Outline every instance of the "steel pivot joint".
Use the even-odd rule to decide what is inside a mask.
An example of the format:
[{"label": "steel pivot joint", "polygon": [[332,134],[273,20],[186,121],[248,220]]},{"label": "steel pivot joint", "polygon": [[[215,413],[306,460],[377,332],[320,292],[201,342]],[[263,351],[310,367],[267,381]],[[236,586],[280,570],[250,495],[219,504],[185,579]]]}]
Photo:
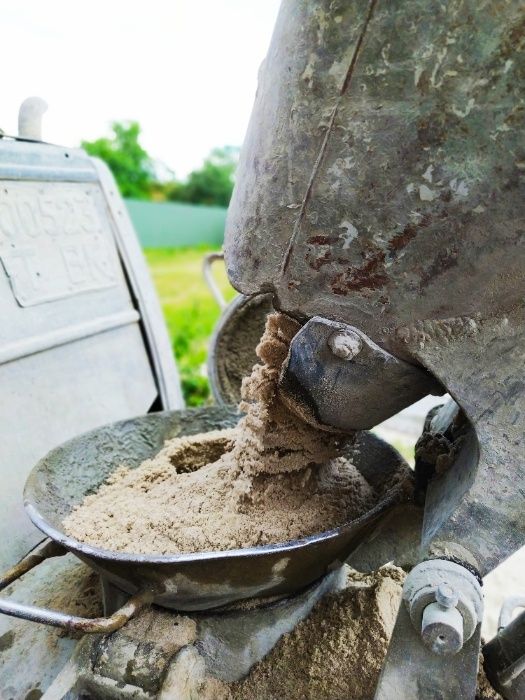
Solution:
[{"label": "steel pivot joint", "polygon": [[473,634],[483,615],[483,598],[480,584],[474,575],[461,565],[445,560],[436,559],[420,563],[408,575],[403,588],[403,598],[415,628],[420,631],[423,643],[434,653],[442,655],[458,653]]},{"label": "steel pivot joint", "polygon": [[288,356],[282,368],[279,389],[281,398],[289,408],[309,423],[328,430],[348,432],[372,428],[429,393],[444,393],[443,389],[426,370],[408,363],[396,357],[377,345],[365,333],[353,326],[320,317],[314,317],[303,326],[292,340]]}]

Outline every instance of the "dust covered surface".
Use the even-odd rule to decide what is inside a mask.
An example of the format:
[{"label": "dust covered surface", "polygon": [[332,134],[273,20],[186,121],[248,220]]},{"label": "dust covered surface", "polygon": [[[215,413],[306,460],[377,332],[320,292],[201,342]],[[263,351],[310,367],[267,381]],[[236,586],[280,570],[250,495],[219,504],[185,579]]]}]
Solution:
[{"label": "dust covered surface", "polygon": [[246,680],[231,685],[224,697],[233,700],[278,700],[346,700],[372,698],[394,624],[401,595],[402,570],[392,567],[382,569],[374,575],[368,576],[348,570],[348,586],[338,593],[327,595],[291,633],[283,637],[271,653],[255,667]]},{"label": "dust covered surface", "polygon": [[[343,590],[327,595],[316,606],[310,615],[291,632],[283,637],[270,653],[240,682],[228,684],[209,678],[202,694],[203,700],[303,700],[372,700],[394,626],[401,597],[404,572],[397,567],[387,566],[370,575],[359,574],[347,567],[347,585]],[[476,700],[502,700],[491,687],[480,669]]]},{"label": "dust covered surface", "polygon": [[218,387],[222,400],[228,403],[238,403],[241,398],[241,387],[243,378],[249,375],[253,366],[257,361],[255,350],[265,326],[266,317],[273,307],[270,294],[257,296],[246,300],[241,306],[237,306],[234,315],[229,317],[226,325],[222,327],[215,351],[214,361]]},{"label": "dust covered surface", "polygon": [[291,319],[278,313],[268,316],[265,332],[257,348],[257,354],[261,361],[243,383],[241,409],[245,414],[235,429],[178,438],[167,442],[158,455],[134,469],[118,468],[96,494],[88,496],[64,521],[66,532],[79,540],[110,550],[150,554],[222,550],[290,541],[338,526],[356,518],[371,508],[379,497],[353,465],[341,453],[348,440],[339,435],[316,430],[291,413],[279,399],[277,389],[280,368],[287,354],[290,342],[300,326]]}]

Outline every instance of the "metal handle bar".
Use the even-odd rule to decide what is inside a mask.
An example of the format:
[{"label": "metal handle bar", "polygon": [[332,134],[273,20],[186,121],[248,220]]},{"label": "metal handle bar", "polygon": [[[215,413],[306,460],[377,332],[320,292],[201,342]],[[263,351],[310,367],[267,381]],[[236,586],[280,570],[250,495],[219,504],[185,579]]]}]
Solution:
[{"label": "metal handle bar", "polygon": [[[0,613],[19,618],[88,634],[113,632],[121,627],[142,608],[152,602],[155,594],[152,590],[143,590],[130,598],[127,603],[109,617],[93,618],[85,618],[35,606],[15,602],[9,599],[0,598]],[[0,591],[48,558],[66,555],[69,551],[52,540],[46,540],[17,564],[11,568],[0,577]]]},{"label": "metal handle bar", "polygon": [[208,253],[203,260],[203,276],[212,294],[221,310],[225,310],[227,303],[216,281],[213,276],[211,268],[213,263],[218,260],[224,260],[224,253]]},{"label": "metal handle bar", "polygon": [[511,622],[513,613],[516,608],[525,608],[525,594],[520,596],[513,596],[506,599],[502,605],[498,621],[498,631],[506,627]]}]

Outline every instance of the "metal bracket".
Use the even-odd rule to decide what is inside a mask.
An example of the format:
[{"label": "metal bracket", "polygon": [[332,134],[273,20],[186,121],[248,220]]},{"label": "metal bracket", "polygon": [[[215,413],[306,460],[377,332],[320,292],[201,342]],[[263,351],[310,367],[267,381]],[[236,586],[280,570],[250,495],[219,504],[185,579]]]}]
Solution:
[{"label": "metal bracket", "polygon": [[371,428],[430,393],[441,394],[445,391],[428,372],[395,357],[376,345],[368,336],[358,329],[343,323],[331,321],[321,317],[314,317],[304,325],[292,341],[288,357],[283,367],[280,382],[280,393],[283,400],[290,408],[310,423],[325,429],[349,432]]},{"label": "metal bracket", "polygon": [[[152,603],[155,596],[154,590],[144,589],[127,600],[120,609],[116,610],[111,616],[99,618],[86,618],[41,607],[16,602],[8,598],[0,598],[0,613],[73,631],[77,631],[88,634],[110,633],[125,625],[139,610]],[[0,591],[49,558],[66,555],[69,551],[53,540],[46,540],[26,556],[17,564],[0,576]]]},{"label": "metal bracket", "polygon": [[480,584],[475,576],[466,568],[452,561],[435,559],[419,563],[408,575],[403,588],[403,598],[415,629],[419,631],[423,642],[435,653],[439,655],[456,654],[471,637],[482,620],[483,614],[483,597]]},{"label": "metal bracket", "polygon": [[474,700],[476,692],[481,626],[478,625],[473,635],[464,646],[459,653],[449,656],[435,654],[421,642],[420,633],[413,627],[408,610],[401,604],[388,652],[378,684],[374,700],[421,700],[425,698],[438,698],[442,700]]}]

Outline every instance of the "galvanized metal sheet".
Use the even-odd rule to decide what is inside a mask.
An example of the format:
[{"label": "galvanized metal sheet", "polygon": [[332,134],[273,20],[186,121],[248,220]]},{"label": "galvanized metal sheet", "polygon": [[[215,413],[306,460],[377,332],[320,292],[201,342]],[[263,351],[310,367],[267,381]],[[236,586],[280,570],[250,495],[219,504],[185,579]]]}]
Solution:
[{"label": "galvanized metal sheet", "polygon": [[91,183],[67,183],[0,180],[0,259],[8,276],[15,297],[20,306],[31,306],[89,291],[115,286],[119,282],[118,256],[99,187]]},{"label": "galvanized metal sheet", "polygon": [[53,447],[78,434],[118,418],[140,414],[147,411],[158,395],[138,323],[132,324],[99,334],[12,362],[0,365],[0,384],[2,395],[0,410],[1,439],[0,444],[0,470],[2,485],[0,492],[0,509],[2,516],[0,531],[2,542],[0,549],[0,567],[6,568],[12,565],[41,538],[23,510],[22,492],[24,483],[32,466]]},{"label": "galvanized metal sheet", "polygon": [[[0,393],[0,478],[1,482],[0,567],[8,568],[42,537],[23,512],[22,491],[27,474],[39,458],[59,443],[101,424],[147,412],[152,407],[178,408],[183,405],[176,368],[161,310],[140,249],[111,174],[80,150],[42,144],[14,142],[0,139]],[[1,616],[0,621],[0,697],[37,697],[47,686],[69,656],[74,643],[55,630]],[[77,578],[61,560],[29,574],[7,591],[18,601],[74,611],[76,593],[81,591]]]},{"label": "galvanized metal sheet", "polygon": [[40,144],[0,142],[0,346],[0,387],[3,393],[0,408],[0,474],[4,485],[0,494],[0,506],[4,514],[0,530],[3,541],[0,564],[4,567],[14,564],[39,537],[22,511],[22,489],[25,478],[36,461],[60,442],[104,423],[148,412],[160,392],[163,407],[180,407],[182,402],[175,365],[160,309],[132,228],[120,214],[124,207],[111,176],[81,151]]}]

